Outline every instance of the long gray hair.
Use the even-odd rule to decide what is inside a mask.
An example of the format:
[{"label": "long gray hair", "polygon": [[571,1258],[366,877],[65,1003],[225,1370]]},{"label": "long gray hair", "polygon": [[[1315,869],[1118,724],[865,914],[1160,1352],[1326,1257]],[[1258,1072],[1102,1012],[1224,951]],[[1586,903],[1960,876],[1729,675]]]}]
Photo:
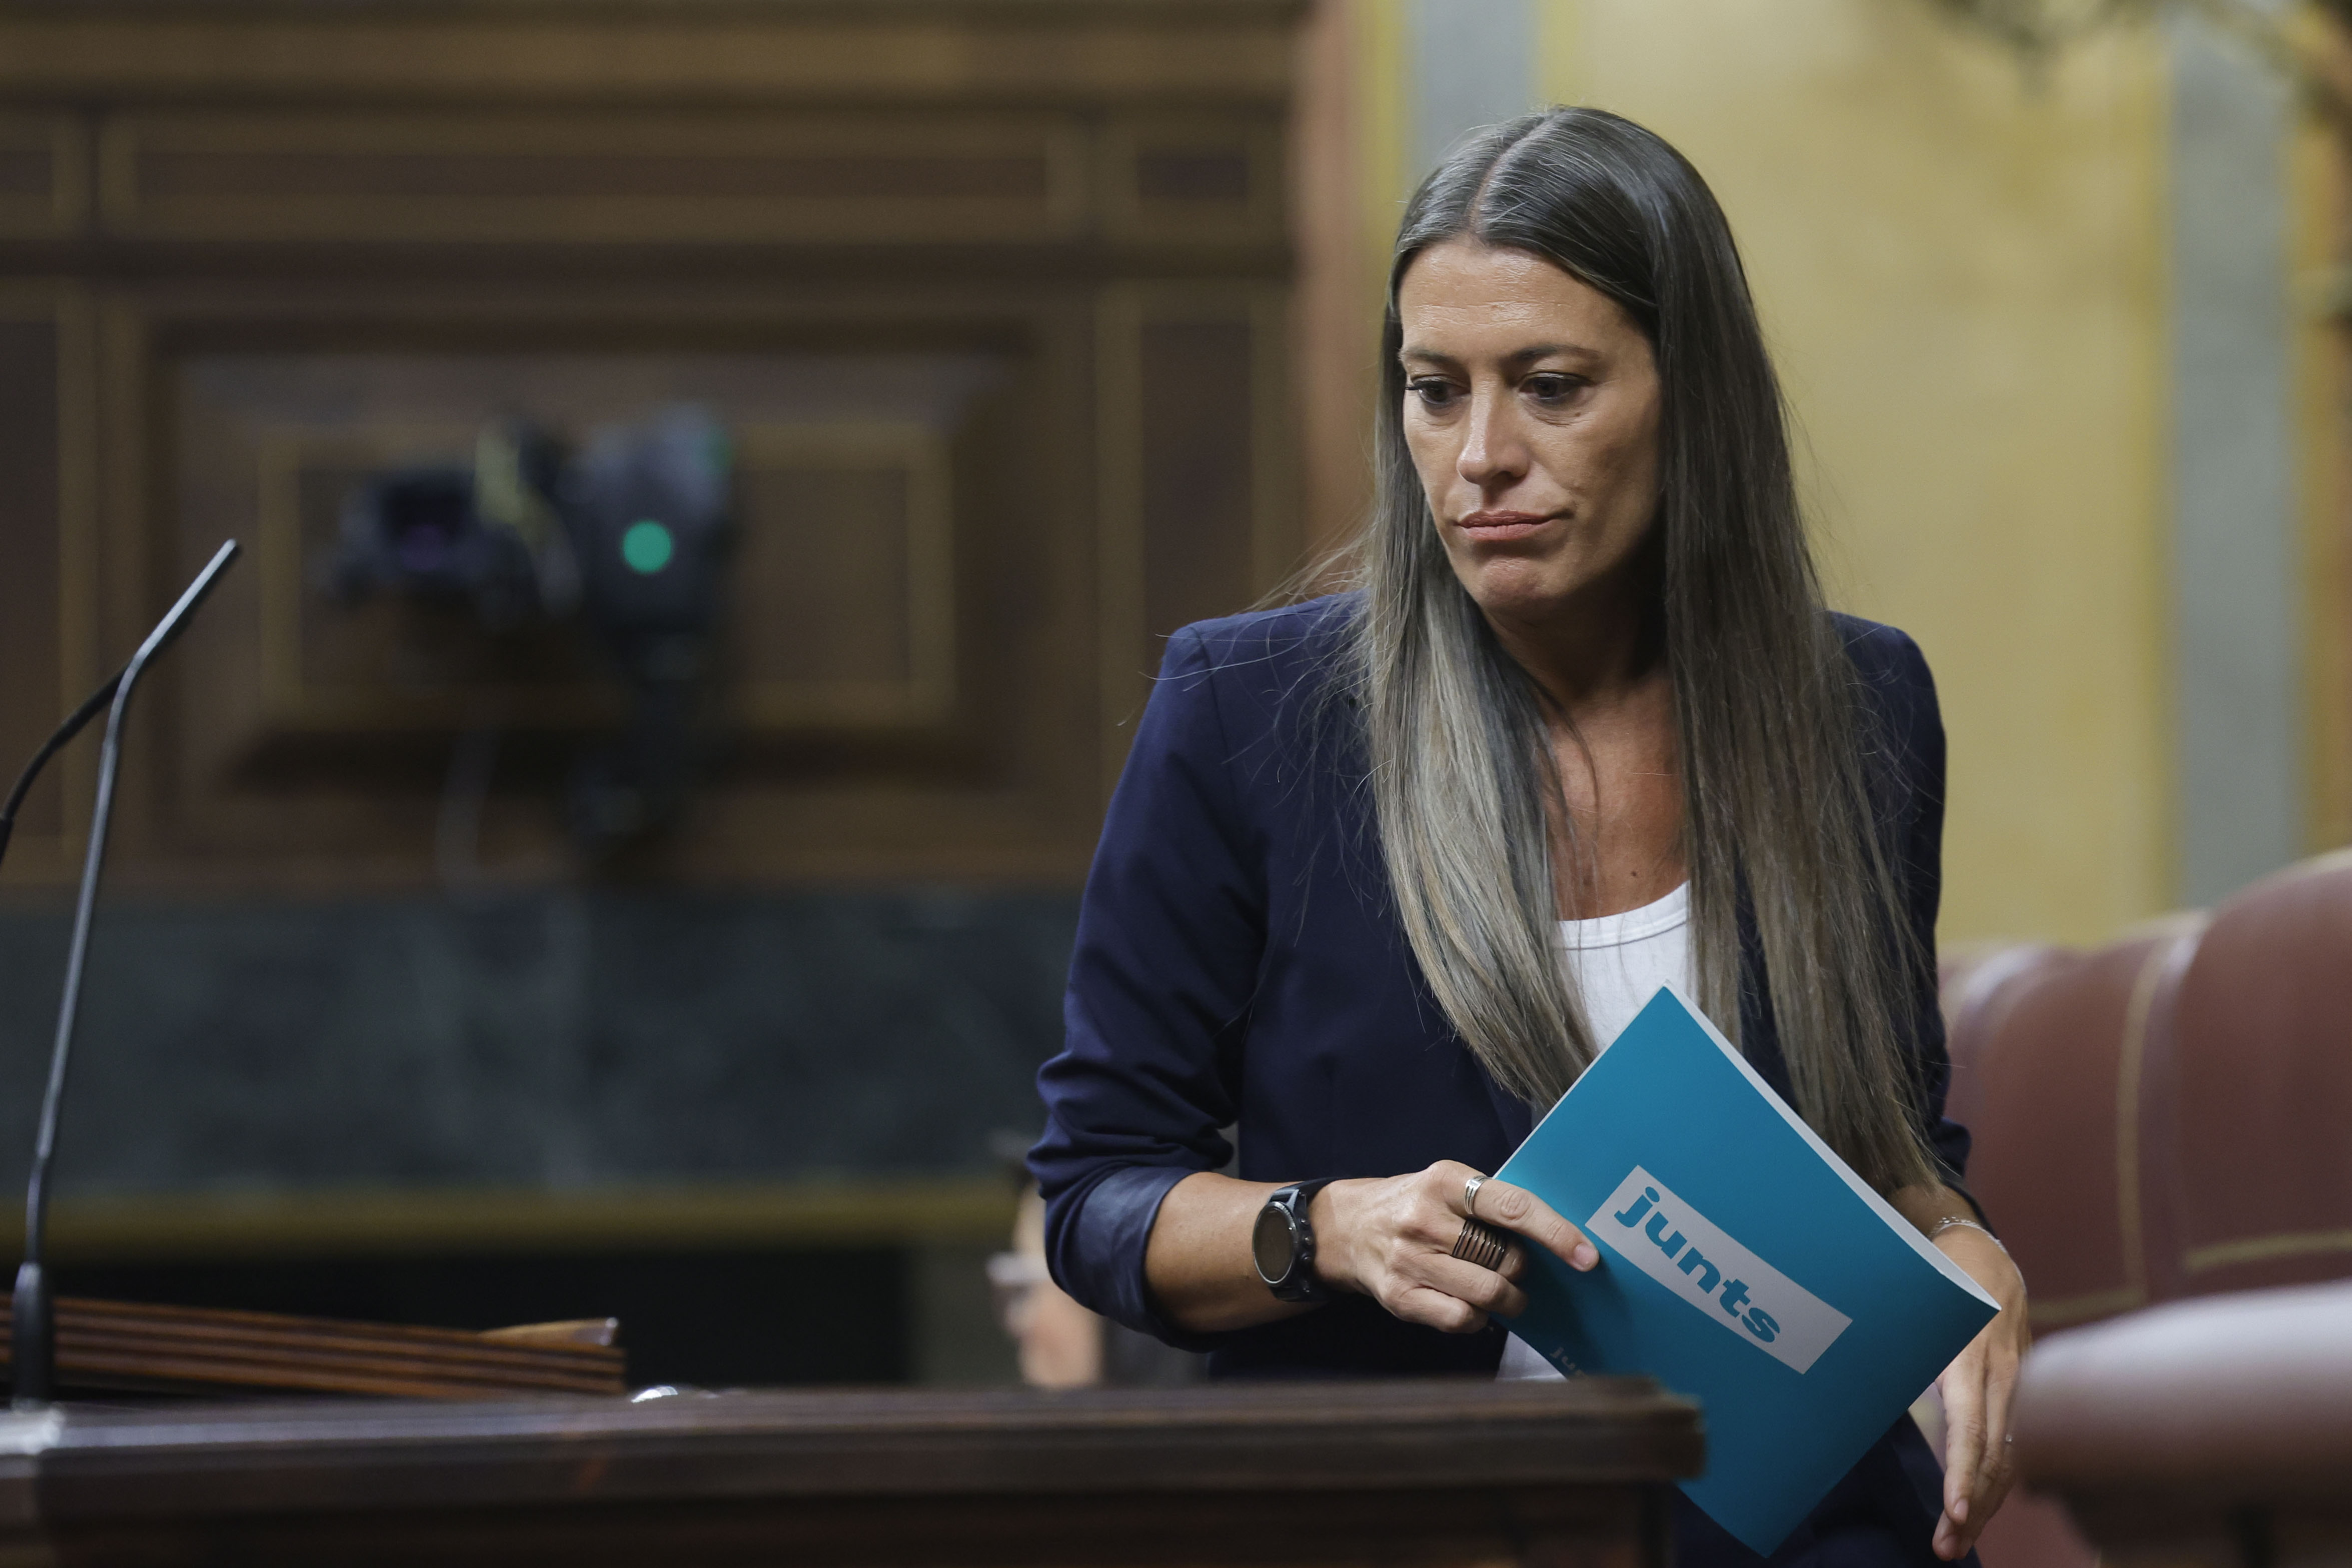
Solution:
[{"label": "long gray hair", "polygon": [[1800,1113],[1865,1179],[1883,1191],[1934,1180],[1903,1046],[1922,965],[1863,771],[1867,716],[1834,624],[1824,609],[1792,482],[1783,406],[1727,223],[1696,170],[1655,135],[1607,112],[1563,108],[1517,120],[1460,151],[1423,183],[1406,209],[1391,267],[1376,443],[1377,497],[1350,571],[1362,605],[1352,624],[1348,679],[1359,695],[1381,846],[1410,945],[1447,1018],[1499,1084],[1537,1107],[1548,1107],[1590,1064],[1598,1047],[1554,942],[1553,832],[1574,856],[1586,851],[1568,813],[1546,809],[1559,789],[1537,684],[1501,647],[1452,569],[1404,440],[1397,287],[1417,255],[1455,237],[1542,256],[1616,302],[1649,338],[1660,375],[1658,611],[1676,717],[1698,1005],[1736,1041],[1742,998],[1741,904],[1751,912],[1770,1004]]}]

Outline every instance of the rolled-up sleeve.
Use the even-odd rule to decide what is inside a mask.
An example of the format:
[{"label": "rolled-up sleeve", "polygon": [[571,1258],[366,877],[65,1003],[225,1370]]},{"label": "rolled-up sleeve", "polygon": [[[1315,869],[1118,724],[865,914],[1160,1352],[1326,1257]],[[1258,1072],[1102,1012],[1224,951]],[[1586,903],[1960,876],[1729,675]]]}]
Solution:
[{"label": "rolled-up sleeve", "polygon": [[1241,1044],[1265,950],[1265,852],[1232,785],[1233,747],[1219,710],[1216,671],[1200,632],[1189,629],[1173,638],[1109,809],[1085,893],[1065,1004],[1066,1046],[1038,1073],[1048,1127],[1028,1159],[1046,1203],[1045,1249],[1052,1277],[1075,1299],[1103,1315],[1176,1344],[1204,1345],[1162,1320],[1147,1286],[1143,1264],[1151,1228],[1167,1192],[1190,1174],[1223,1167],[1233,1152],[1220,1130],[1236,1122]]}]

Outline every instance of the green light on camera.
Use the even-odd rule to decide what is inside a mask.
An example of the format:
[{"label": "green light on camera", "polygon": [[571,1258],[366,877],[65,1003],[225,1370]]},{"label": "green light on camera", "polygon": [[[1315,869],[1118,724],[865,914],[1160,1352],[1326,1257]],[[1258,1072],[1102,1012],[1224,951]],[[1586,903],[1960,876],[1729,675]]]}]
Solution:
[{"label": "green light on camera", "polygon": [[625,531],[620,543],[621,555],[625,564],[639,574],[648,575],[658,573],[669,564],[675,553],[675,541],[670,528],[657,520],[646,518],[635,522]]}]

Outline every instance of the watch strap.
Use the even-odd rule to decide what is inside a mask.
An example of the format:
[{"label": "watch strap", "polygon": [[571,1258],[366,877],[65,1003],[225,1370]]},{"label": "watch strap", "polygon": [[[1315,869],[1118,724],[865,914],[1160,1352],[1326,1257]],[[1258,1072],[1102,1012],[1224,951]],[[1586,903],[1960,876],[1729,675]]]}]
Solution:
[{"label": "watch strap", "polygon": [[1293,1301],[1323,1301],[1331,1296],[1314,1271],[1318,1242],[1307,1211],[1314,1197],[1335,1178],[1320,1178],[1289,1185],[1269,1195],[1265,1207],[1282,1210],[1288,1219],[1294,1244],[1289,1267],[1279,1280],[1265,1281],[1277,1299]]}]

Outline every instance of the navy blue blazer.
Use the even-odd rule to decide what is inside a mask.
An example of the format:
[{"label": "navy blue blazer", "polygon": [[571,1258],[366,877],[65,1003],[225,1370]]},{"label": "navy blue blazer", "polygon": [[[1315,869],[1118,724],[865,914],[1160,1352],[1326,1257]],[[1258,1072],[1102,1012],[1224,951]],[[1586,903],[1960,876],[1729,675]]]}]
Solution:
[{"label": "navy blue blazer", "polygon": [[[1399,1322],[1366,1297],[1231,1334],[1188,1336],[1162,1320],[1143,1283],[1144,1246],[1160,1198],[1185,1175],[1226,1167],[1234,1152],[1223,1130],[1238,1128],[1238,1176],[1252,1180],[1394,1176],[1450,1157],[1491,1172],[1532,1129],[1532,1110],[1497,1087],[1449,1025],[1426,987],[1395,914],[1379,852],[1352,714],[1327,681],[1352,600],[1339,596],[1186,627],[1172,641],[1108,812],[1083,903],[1066,1003],[1066,1047],[1039,1072],[1049,1127],[1030,1158],[1046,1201],[1047,1255],[1055,1280],[1078,1301],[1119,1322],[1211,1353],[1215,1371],[1427,1372],[1491,1370],[1500,1358],[1501,1331],[1465,1337]],[[1841,616],[1840,627],[1871,703],[1879,809],[1894,841],[1919,952],[1932,955],[1938,896],[1945,744],[1931,677],[1914,643],[1894,629]],[[1942,1116],[1948,1067],[1932,965],[1917,976],[1910,1034],[1922,1119],[1954,1180],[1965,1170],[1968,1134]],[[1742,1050],[1778,1092],[1791,1095],[1750,932],[1742,1000]]]},{"label": "navy blue blazer", "polygon": [[[1496,1086],[1444,1018],[1424,982],[1394,911],[1376,839],[1354,714],[1328,680],[1353,600],[1340,596],[1192,625],[1174,635],[1109,810],[1085,894],[1066,1001],[1066,1046],[1038,1074],[1049,1125],[1029,1159],[1046,1202],[1046,1251],[1053,1276],[1077,1301],[1122,1323],[1210,1354],[1212,1375],[1493,1373],[1504,1345],[1501,1327],[1460,1336],[1400,1322],[1367,1296],[1345,1295],[1316,1312],[1228,1333],[1189,1335],[1163,1319],[1144,1281],[1145,1246],[1161,1198],[1186,1175],[1227,1167],[1239,1144],[1236,1175],[1259,1181],[1400,1175],[1449,1158],[1492,1172],[1532,1129],[1532,1110]],[[1938,896],[1945,746],[1931,676],[1915,643],[1897,630],[1842,617],[1838,624],[1868,699],[1874,802],[1896,857],[1918,952],[1932,956]],[[1844,1486],[1874,1531],[1890,1488],[1900,1493],[1904,1560],[1929,1561],[1918,1491],[1934,1492],[1933,1461],[1906,1418]],[[1909,1037],[1922,1121],[1956,1183],[1965,1166],[1968,1135],[1942,1115],[1948,1067],[1932,961],[1916,977]],[[1743,919],[1742,1047],[1750,1062],[1785,1097],[1791,1097],[1750,923]],[[1755,1559],[1720,1532],[1709,1560]],[[1711,1529],[1703,1519],[1678,1508],[1678,1535]]]}]

